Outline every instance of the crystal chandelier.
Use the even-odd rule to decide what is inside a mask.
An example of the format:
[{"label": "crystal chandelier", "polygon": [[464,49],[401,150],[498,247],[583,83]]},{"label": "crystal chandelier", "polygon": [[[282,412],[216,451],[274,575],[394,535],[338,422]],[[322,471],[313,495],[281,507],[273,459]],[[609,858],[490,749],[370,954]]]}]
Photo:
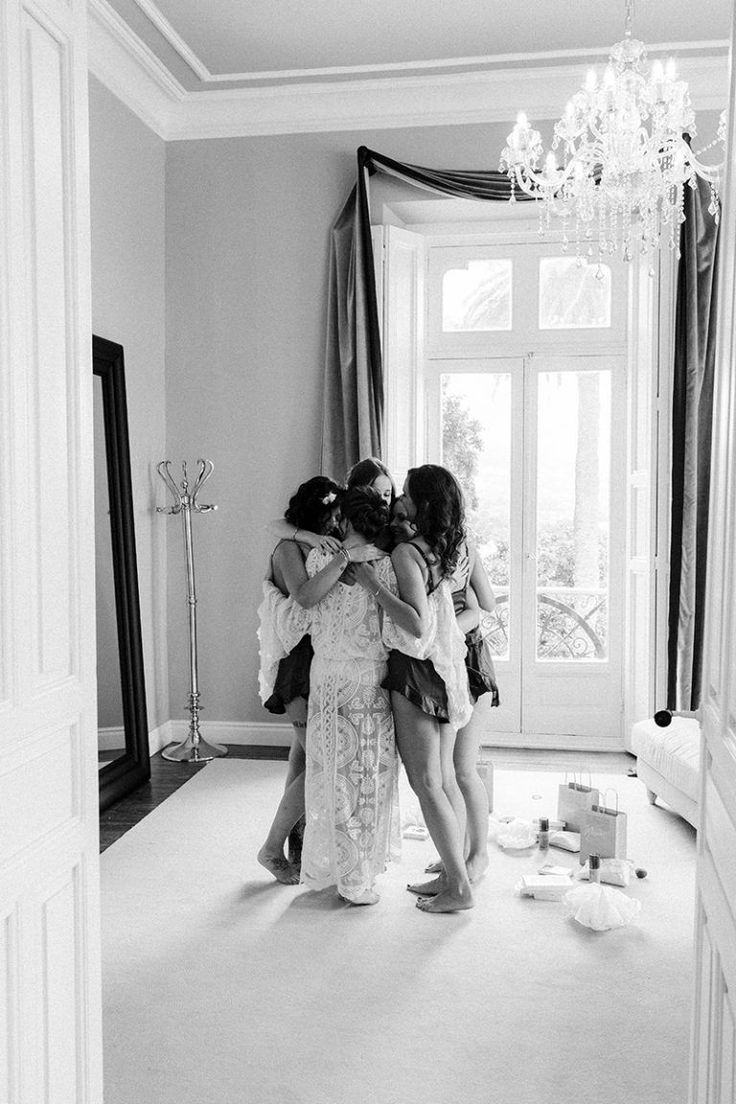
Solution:
[{"label": "crystal chandelier", "polygon": [[[550,229],[552,217],[560,218],[565,250],[571,233],[581,262],[583,253],[592,258],[595,239],[599,259],[620,250],[625,261],[631,259],[637,244],[642,254],[658,249],[664,237],[679,257],[679,226],[684,220],[684,184],[696,189],[698,176],[709,182],[711,194],[710,213],[719,220],[718,180],[722,165],[708,166],[698,159],[708,148],[725,143],[725,110],[721,115],[716,139],[696,155],[685,136],[695,137],[695,119],[686,82],[677,79],[673,60],[654,62],[648,75],[643,72],[647,54],[644,43],[632,37],[633,0],[626,0],[625,37],[611,49],[610,59],[601,83],[592,69],[584,86],[568,103],[563,117],[555,124],[551,151],[544,157],[541,137],[521,112],[501,154],[500,168],[510,176],[513,201],[516,188],[541,201],[540,234]],[[554,151],[561,149],[561,166]]]}]

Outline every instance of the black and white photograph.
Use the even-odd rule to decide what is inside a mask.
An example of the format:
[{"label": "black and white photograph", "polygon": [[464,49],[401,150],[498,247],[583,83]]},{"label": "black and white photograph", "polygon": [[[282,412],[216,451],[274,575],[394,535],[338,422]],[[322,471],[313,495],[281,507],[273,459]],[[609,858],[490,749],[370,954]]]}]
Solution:
[{"label": "black and white photograph", "polygon": [[0,29],[0,1104],[736,1104],[736,86],[733,0],[541,0],[529,6],[462,0],[2,0]]}]

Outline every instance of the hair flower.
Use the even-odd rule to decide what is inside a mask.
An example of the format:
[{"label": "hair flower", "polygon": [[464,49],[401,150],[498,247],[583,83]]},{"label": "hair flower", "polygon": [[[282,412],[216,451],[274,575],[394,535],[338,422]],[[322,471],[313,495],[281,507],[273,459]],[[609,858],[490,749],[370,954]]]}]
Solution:
[{"label": "hair flower", "polygon": [[335,492],[330,492],[321,500],[322,504],[326,506],[331,505],[335,501],[336,497]]}]

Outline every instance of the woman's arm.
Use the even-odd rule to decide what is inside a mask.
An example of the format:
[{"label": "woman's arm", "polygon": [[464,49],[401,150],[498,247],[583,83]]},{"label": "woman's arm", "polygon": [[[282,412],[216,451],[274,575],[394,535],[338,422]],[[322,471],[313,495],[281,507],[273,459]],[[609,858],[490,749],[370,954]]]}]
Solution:
[{"label": "woman's arm", "polygon": [[270,520],[267,524],[267,529],[277,540],[293,541],[298,537],[299,542],[308,545],[310,549],[322,547],[326,550],[336,551],[341,545],[338,539],[331,536],[318,534],[308,530],[293,526],[284,517]]},{"label": "woman's arm", "polygon": [[491,584],[484,566],[474,547],[469,546],[470,562],[469,582],[481,608],[492,613],[496,607],[496,600]]},{"label": "woman's arm", "polygon": [[355,565],[353,570],[356,581],[371,593],[397,626],[417,638],[421,637],[429,625],[429,612],[423,568],[418,553],[408,545],[401,544],[394,550],[391,557],[399,589],[399,596],[394,595],[378,578],[374,567],[369,563]]},{"label": "woman's arm", "polygon": [[294,541],[286,540],[279,545],[274,555],[278,557],[278,563],[290,596],[305,609],[309,609],[321,601],[338,581],[349,562],[346,551],[342,550],[334,555],[320,572],[310,578],[306,570],[304,559],[298,545]]},{"label": "woman's arm", "polygon": [[456,617],[458,626],[464,635],[476,628],[480,620],[480,609],[477,597],[469,584],[466,590],[466,602],[465,607]]}]

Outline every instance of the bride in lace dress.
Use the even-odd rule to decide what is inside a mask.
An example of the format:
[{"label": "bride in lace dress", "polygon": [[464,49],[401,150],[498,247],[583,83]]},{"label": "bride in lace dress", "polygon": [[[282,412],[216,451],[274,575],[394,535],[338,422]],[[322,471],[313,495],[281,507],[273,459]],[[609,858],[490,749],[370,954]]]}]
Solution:
[{"label": "bride in lace dress", "polygon": [[[376,877],[385,870],[387,862],[399,858],[398,763],[389,693],[380,686],[386,676],[388,652],[382,641],[381,620],[375,595],[352,580],[352,567],[343,578],[311,612],[310,630],[314,655],[310,675],[305,796],[306,824],[302,854],[301,881],[314,891],[334,885],[342,898],[356,905],[375,904],[379,899],[374,886]],[[365,554],[365,548],[388,523],[388,507],[375,490],[361,487],[346,490],[341,501],[345,553]],[[376,577],[388,591],[398,592],[390,557],[383,555],[374,561]],[[314,576],[321,570],[330,554],[316,548],[307,556],[307,573]]]}]

